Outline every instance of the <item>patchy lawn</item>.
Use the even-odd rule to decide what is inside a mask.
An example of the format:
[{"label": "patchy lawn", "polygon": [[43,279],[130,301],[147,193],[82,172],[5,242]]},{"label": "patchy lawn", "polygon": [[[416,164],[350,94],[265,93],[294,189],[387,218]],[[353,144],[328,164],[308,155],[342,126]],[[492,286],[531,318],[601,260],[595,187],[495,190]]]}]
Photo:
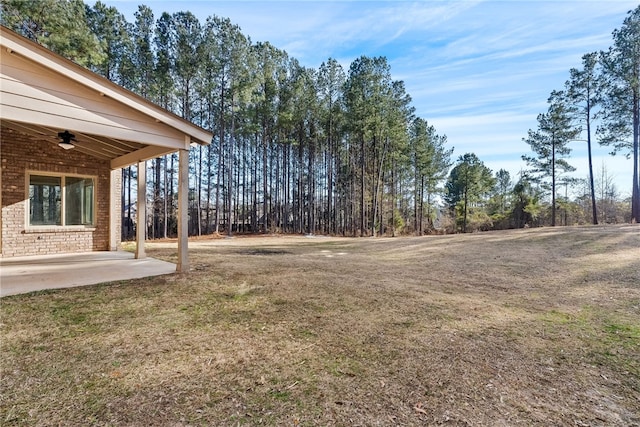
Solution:
[{"label": "patchy lawn", "polygon": [[[192,273],[1,298],[1,344],[0,425],[15,425],[300,425],[619,426],[640,425],[640,226],[526,229],[522,230],[424,238],[363,239],[272,237],[198,240],[191,243]],[[149,255],[175,261],[176,249],[164,243],[148,244]]]}]

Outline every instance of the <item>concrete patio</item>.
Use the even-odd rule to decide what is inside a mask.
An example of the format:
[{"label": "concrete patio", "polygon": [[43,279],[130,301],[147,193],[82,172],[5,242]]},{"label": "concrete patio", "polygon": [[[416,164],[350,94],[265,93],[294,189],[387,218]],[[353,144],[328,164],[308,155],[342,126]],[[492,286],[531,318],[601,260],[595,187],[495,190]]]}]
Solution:
[{"label": "concrete patio", "polygon": [[57,289],[89,285],[107,282],[170,274],[177,272],[175,264],[151,258],[135,259],[132,253],[121,251],[107,252],[109,251],[68,254],[0,258],[0,297],[50,289]]}]

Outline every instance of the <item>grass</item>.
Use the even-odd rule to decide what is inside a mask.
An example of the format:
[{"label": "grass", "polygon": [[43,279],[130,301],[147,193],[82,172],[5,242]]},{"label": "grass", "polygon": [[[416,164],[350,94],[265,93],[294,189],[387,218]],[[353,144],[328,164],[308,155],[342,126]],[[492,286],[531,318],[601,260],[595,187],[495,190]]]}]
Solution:
[{"label": "grass", "polygon": [[[358,239],[283,237],[242,238],[191,242],[192,273],[2,298],[1,303],[0,392],[0,425],[302,425],[488,425],[627,426],[640,423],[640,232],[637,226],[620,226],[523,230],[425,238]],[[175,258],[175,249],[167,243],[148,244],[149,255],[168,260]]]}]

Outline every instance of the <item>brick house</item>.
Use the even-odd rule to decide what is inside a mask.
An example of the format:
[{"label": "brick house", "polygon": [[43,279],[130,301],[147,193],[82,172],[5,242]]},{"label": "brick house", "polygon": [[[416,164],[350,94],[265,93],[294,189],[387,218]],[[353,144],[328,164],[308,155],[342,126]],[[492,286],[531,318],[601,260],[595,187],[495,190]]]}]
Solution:
[{"label": "brick house", "polygon": [[[121,169],[130,165],[138,165],[139,217],[144,218],[145,164],[147,160],[178,151],[179,155],[178,190],[179,210],[178,245],[178,271],[188,271],[187,239],[188,151],[191,144],[209,144],[212,134],[135,94],[23,37],[4,27],[0,27],[0,158],[1,214],[0,253],[2,257],[76,252],[117,250],[120,243],[121,215]],[[144,225],[137,236],[137,257],[144,257]]]}]

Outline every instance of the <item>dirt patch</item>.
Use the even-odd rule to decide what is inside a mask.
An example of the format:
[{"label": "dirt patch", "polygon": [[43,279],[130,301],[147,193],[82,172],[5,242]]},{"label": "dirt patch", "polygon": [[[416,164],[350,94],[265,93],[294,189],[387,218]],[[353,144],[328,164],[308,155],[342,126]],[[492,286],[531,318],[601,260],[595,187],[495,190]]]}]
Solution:
[{"label": "dirt patch", "polygon": [[238,250],[236,254],[241,255],[257,256],[262,255],[266,256],[273,255],[283,255],[292,254],[291,252],[284,250],[280,249],[260,248],[254,249],[246,249]]},{"label": "dirt patch", "polygon": [[[636,226],[540,229],[417,238],[360,239],[283,237],[201,240],[190,243],[191,273],[7,298],[2,299],[1,425],[300,425],[621,426],[640,425],[640,231]],[[151,256],[173,260],[176,246],[168,242],[147,245]]]}]

